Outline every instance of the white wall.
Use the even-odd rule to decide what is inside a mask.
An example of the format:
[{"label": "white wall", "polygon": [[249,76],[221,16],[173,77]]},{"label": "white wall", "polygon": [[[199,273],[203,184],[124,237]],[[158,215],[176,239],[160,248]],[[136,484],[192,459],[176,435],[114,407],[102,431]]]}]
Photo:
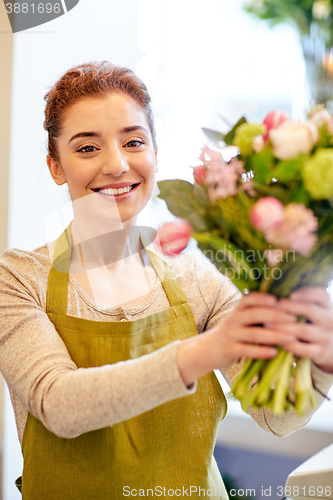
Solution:
[{"label": "white wall", "polygon": [[[70,67],[84,62],[106,59],[135,70],[139,55],[137,47],[137,24],[139,0],[127,0],[123,2],[114,0],[98,1],[80,0],[79,4],[67,14],[45,25],[14,35],[13,87],[12,108],[10,188],[9,217],[9,239],[8,246],[30,250],[45,243],[45,219],[67,198],[66,187],[63,191],[54,184],[49,175],[45,161],[46,145],[46,134],[43,128],[44,95],[49,87]],[[6,392],[5,407],[4,478],[3,495],[4,500],[20,500],[21,496],[14,485],[14,481],[22,472],[22,458],[9,397]]]},{"label": "white wall", "polygon": [[270,110],[278,109],[296,118],[304,117],[303,107],[307,102],[304,64],[298,33],[289,25],[280,25],[271,30],[267,23],[252,17],[241,8],[245,0],[142,0],[146,15],[140,16],[139,33],[140,48],[146,55],[139,61],[138,72],[149,87],[154,99],[154,108],[158,129],[160,178],[180,177],[188,180],[192,179],[192,172],[188,165],[194,165],[204,138],[200,127],[214,128],[223,132],[227,130],[218,113],[224,116],[233,124],[244,114],[251,121],[261,121]]},{"label": "white wall", "polygon": [[[245,112],[250,120],[259,119],[273,107],[288,110],[296,117],[300,116],[306,93],[304,87],[304,67],[297,35],[290,27],[282,26],[270,31],[266,24],[252,19],[240,9],[243,0],[127,0],[80,0],[79,4],[67,14],[45,25],[15,35],[12,109],[9,238],[8,246],[30,250],[46,242],[45,221],[50,214],[67,200],[67,189],[58,188],[50,178],[45,162],[46,146],[46,134],[43,129],[44,93],[68,67],[84,62],[106,59],[138,70],[151,92],[157,119],[159,150],[159,178],[176,177],[191,178],[189,165],[199,150],[203,137],[200,130],[202,126],[219,128],[221,124],[217,116],[218,111],[234,122]],[[6,394],[5,437],[4,500],[20,499],[13,482],[21,474],[22,462],[11,405]],[[139,49],[137,44],[138,21],[140,26]]]}]

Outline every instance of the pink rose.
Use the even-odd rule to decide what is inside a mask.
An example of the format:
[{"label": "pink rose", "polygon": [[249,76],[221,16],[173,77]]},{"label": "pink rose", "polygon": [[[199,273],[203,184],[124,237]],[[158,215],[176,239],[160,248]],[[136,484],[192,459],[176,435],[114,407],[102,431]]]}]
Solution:
[{"label": "pink rose", "polygon": [[302,255],[307,256],[313,248],[317,241],[317,236],[315,233],[318,227],[318,221],[311,209],[307,209],[303,204],[291,203],[285,206],[284,211],[283,219],[281,223],[274,227],[266,228],[265,235],[267,241],[272,244],[283,248],[296,251]]},{"label": "pink rose", "polygon": [[197,184],[205,184],[206,176],[207,175],[204,166],[198,166],[196,167],[192,167],[193,169],[194,182]]},{"label": "pink rose", "polygon": [[284,122],[289,120],[289,118],[285,115],[284,114],[277,111],[273,111],[268,114],[264,120],[263,123],[266,127],[266,132],[263,138],[266,141],[268,137],[270,130],[277,128]]},{"label": "pink rose", "polygon": [[160,243],[162,252],[166,255],[175,255],[181,252],[187,245],[191,237],[193,230],[190,224],[184,219],[180,218],[177,218],[173,221],[165,224],[160,228],[158,229],[157,233]]},{"label": "pink rose", "polygon": [[302,153],[309,153],[317,141],[319,136],[318,129],[314,122],[308,120],[304,122],[296,122],[286,121],[281,125],[278,128],[270,130],[269,135],[272,144],[274,155],[281,160],[288,160],[293,158]]},{"label": "pink rose", "polygon": [[284,206],[281,201],[273,197],[268,196],[260,199],[253,205],[250,211],[250,220],[254,228],[263,232],[264,232],[270,227],[274,227],[280,223],[283,219]]}]

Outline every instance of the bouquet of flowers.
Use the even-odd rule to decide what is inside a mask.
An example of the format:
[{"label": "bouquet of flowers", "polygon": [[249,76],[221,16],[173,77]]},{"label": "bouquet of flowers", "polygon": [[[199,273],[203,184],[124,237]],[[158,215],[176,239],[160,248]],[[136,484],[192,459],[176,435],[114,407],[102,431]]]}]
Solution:
[{"label": "bouquet of flowers", "polygon": [[[169,223],[159,230],[160,241],[165,253],[177,253],[183,249],[191,236],[197,240],[199,247],[207,257],[245,293],[249,291],[266,291],[279,298],[288,297],[292,291],[305,286],[326,286],[333,277],[333,117],[323,105],[310,110],[306,120],[295,122],[278,112],[271,112],[262,123],[248,123],[243,116],[227,134],[203,129],[213,145],[203,147],[200,157],[201,165],[193,167],[194,183],[181,180],[167,180],[159,182],[160,198],[165,200],[169,210],[179,218],[176,224]],[[233,395],[240,400],[244,409],[250,404],[254,407],[268,406],[277,414],[285,412],[292,406],[302,415],[310,405],[315,406],[313,382],[311,378],[310,361],[306,358],[299,358],[280,348],[278,356],[271,360],[247,360],[241,373],[232,387]]]}]

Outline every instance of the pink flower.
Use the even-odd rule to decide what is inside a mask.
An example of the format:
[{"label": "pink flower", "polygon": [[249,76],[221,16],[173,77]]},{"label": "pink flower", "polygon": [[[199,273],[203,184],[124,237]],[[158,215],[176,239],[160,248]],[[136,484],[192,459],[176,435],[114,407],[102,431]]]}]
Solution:
[{"label": "pink flower", "polygon": [[200,155],[199,158],[204,164],[204,165],[210,169],[213,168],[217,168],[225,164],[226,163],[222,156],[221,152],[212,150],[211,149],[207,147],[203,147]]},{"label": "pink flower", "polygon": [[313,114],[310,119],[312,121],[320,128],[321,127],[326,127],[327,131],[332,135],[333,135],[333,117],[331,113],[325,108],[317,105],[318,111]]},{"label": "pink flower", "polygon": [[326,108],[321,109],[311,116],[310,120],[314,122],[319,127],[324,126],[322,125],[327,125],[331,122],[333,118],[331,114]]},{"label": "pink flower", "polygon": [[236,158],[232,158],[232,160],[228,163],[217,164],[208,171],[205,183],[208,187],[208,191],[210,198],[214,201],[219,198],[224,199],[231,195],[236,195],[238,188],[238,182],[241,178],[241,176],[244,172],[244,163]]},{"label": "pink flower", "polygon": [[228,165],[228,168],[233,168],[234,171],[240,176],[245,173],[244,166],[244,162],[239,160],[237,157],[233,157],[227,165]]},{"label": "pink flower", "polygon": [[267,241],[272,244],[286,249],[293,250],[305,256],[307,256],[313,248],[317,241],[317,236],[315,233],[318,227],[318,221],[311,209],[307,209],[303,204],[292,203],[284,207],[283,221],[274,227],[267,227],[264,233]]},{"label": "pink flower", "polygon": [[268,114],[264,120],[263,123],[266,127],[266,132],[262,138],[266,141],[268,137],[270,130],[273,129],[277,128],[284,122],[290,119],[286,116],[284,114],[277,111],[273,111]]},{"label": "pink flower", "polygon": [[176,218],[173,222],[165,223],[162,227],[158,229],[157,234],[159,239],[162,252],[166,255],[175,255],[181,252],[187,245],[191,237],[193,230],[190,224],[184,219],[180,218]]},{"label": "pink flower", "polygon": [[277,226],[283,219],[284,209],[282,202],[277,199],[273,197],[267,196],[260,199],[253,205],[250,211],[250,220],[254,228],[259,230],[265,232],[268,228]]},{"label": "pink flower", "polygon": [[196,184],[205,184],[206,177],[207,175],[204,166],[199,165],[201,166],[193,167],[193,172],[194,180]]}]

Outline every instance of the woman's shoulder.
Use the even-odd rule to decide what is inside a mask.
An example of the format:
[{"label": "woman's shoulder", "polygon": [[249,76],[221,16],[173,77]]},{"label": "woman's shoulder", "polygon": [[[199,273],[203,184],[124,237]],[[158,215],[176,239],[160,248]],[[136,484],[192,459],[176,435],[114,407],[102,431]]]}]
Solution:
[{"label": "woman's shoulder", "polygon": [[36,287],[36,286],[44,288],[47,284],[48,276],[51,266],[51,258],[52,244],[46,244],[31,251],[14,248],[6,250],[0,258],[0,276],[2,283],[14,284],[18,286],[23,286],[30,289]]},{"label": "woman's shoulder", "polygon": [[215,288],[216,287],[226,287],[235,291],[239,290],[237,288],[228,277],[223,274],[198,248],[193,248],[188,251],[184,251],[174,256],[165,256],[163,257],[165,261],[177,277],[186,280],[194,280],[203,287]]},{"label": "woman's shoulder", "polygon": [[195,301],[194,307],[204,307],[211,311],[215,310],[215,308],[221,309],[225,309],[229,303],[238,301],[241,295],[240,291],[228,277],[221,273],[211,261],[197,248],[190,251],[185,251],[173,257],[165,257],[165,261],[174,273],[185,293],[189,301]]}]

